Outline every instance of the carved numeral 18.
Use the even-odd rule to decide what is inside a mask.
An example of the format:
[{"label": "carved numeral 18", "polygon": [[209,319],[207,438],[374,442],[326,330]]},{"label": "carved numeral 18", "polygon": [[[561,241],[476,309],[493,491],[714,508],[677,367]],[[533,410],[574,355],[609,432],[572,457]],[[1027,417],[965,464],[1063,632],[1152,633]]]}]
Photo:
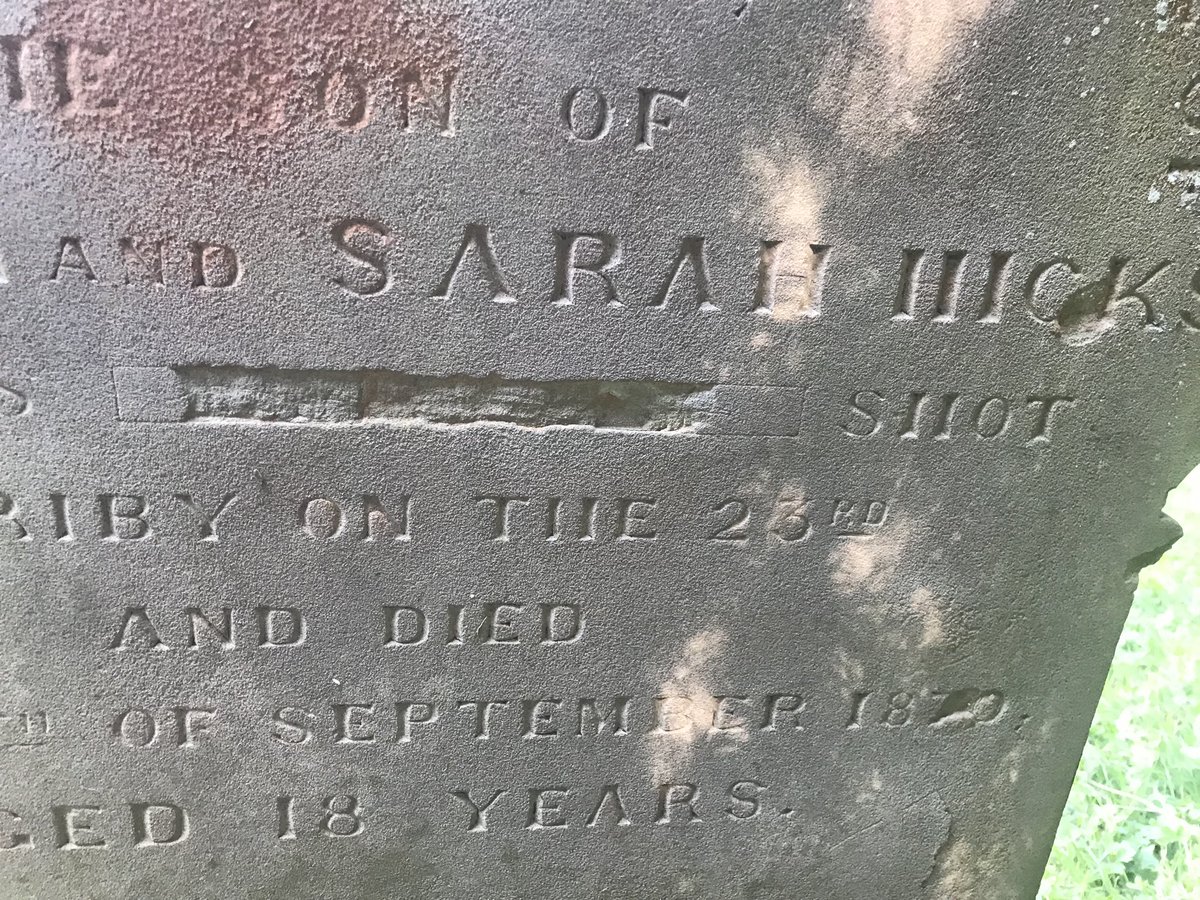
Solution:
[{"label": "carved numeral 18", "polygon": [[[321,811],[317,818],[315,833],[326,837],[339,838],[360,836],[364,831],[363,810],[358,797],[351,795],[330,795],[321,800]],[[295,798],[288,795],[276,797],[277,813],[277,839],[282,840],[292,840],[297,839],[295,809]]]}]

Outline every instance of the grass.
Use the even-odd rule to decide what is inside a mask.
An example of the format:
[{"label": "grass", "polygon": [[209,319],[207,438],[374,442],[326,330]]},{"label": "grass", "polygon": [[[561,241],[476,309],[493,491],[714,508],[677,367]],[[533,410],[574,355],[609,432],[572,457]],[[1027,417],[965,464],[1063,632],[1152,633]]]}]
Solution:
[{"label": "grass", "polygon": [[1185,528],[1185,535],[1159,564],[1145,571],[1094,720],[1039,895],[1042,900],[1109,900],[1113,898],[1200,898],[1200,628],[1200,614],[1192,600],[1200,595],[1200,469],[1171,494],[1166,509]]}]

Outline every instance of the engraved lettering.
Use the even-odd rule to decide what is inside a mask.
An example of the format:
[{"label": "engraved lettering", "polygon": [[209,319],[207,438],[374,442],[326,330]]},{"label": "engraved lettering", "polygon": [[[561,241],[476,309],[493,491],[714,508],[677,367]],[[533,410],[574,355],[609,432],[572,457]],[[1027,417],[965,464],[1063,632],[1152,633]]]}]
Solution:
[{"label": "engraved lettering", "polygon": [[324,813],[321,820],[320,833],[330,837],[341,838],[358,836],[364,832],[365,825],[359,799],[352,795],[334,795],[326,798],[324,802]]},{"label": "engraved lettering", "polygon": [[144,649],[154,651],[166,651],[170,649],[161,639],[149,617],[146,607],[131,607],[126,610],[116,636],[109,645],[109,650],[122,651],[133,649]]},{"label": "engraved lettering", "polygon": [[3,56],[3,67],[6,85],[6,92],[9,103],[21,109],[29,109],[29,96],[24,75],[24,66],[28,53],[27,49],[29,45],[26,39],[18,35],[2,35],[0,39],[0,52]]},{"label": "engraved lettering", "polygon": [[[400,112],[401,128],[404,133],[410,133],[413,127],[413,113],[420,102],[434,108],[439,135],[443,137],[451,137],[455,135],[456,89],[459,72],[453,68],[443,73],[440,86],[429,84],[423,73],[414,69],[404,72],[400,100]],[[436,91],[436,96],[426,96],[421,92]]]},{"label": "engraved lettering", "polygon": [[728,818],[739,821],[746,821],[757,817],[762,809],[761,795],[766,790],[766,786],[758,781],[748,780],[734,783],[730,788],[728,793],[730,802],[727,812]]},{"label": "engraved lettering", "polygon": [[196,241],[191,246],[192,276],[191,287],[196,288],[203,288],[216,290],[234,287],[239,281],[241,274],[239,257],[233,248],[225,244],[212,242]]},{"label": "engraved lettering", "polygon": [[747,541],[749,537],[749,530],[748,526],[751,516],[750,506],[742,500],[734,498],[722,502],[714,506],[713,510],[724,523],[717,527],[709,536],[709,540],[726,542],[741,543]]},{"label": "engraved lettering", "polygon": [[1051,438],[1051,429],[1055,414],[1059,407],[1071,408],[1077,401],[1071,397],[1060,395],[1048,395],[1046,396],[1030,396],[1027,400],[1027,404],[1035,410],[1035,417],[1030,444],[1039,443],[1049,443]]},{"label": "engraved lettering", "polygon": [[646,521],[657,506],[657,500],[650,498],[619,498],[617,502],[618,513],[617,524],[617,540],[626,541],[654,541],[657,537],[657,531]]},{"label": "engraved lettering", "polygon": [[693,287],[696,309],[702,312],[714,312],[720,309],[713,301],[704,237],[687,237],[682,240],[679,249],[663,286],[652,303],[647,306],[648,309],[664,309],[668,307],[671,296],[680,280],[684,278],[685,269],[689,269],[691,273],[690,281]]},{"label": "engraved lettering", "polygon": [[422,645],[429,637],[429,625],[428,618],[422,610],[408,606],[384,606],[385,630],[385,647],[409,647]]},{"label": "engraved lettering", "polygon": [[374,713],[375,707],[371,704],[333,704],[333,710],[335,721],[335,744],[375,743],[375,733],[368,720]]},{"label": "engraved lettering", "polygon": [[3,833],[3,837],[0,841],[0,852],[31,847],[32,843],[31,835],[26,832],[19,831],[23,823],[22,818],[11,810],[0,809],[0,816],[5,816],[11,821],[11,825]]},{"label": "engraved lettering", "polygon": [[391,233],[380,223],[364,219],[346,219],[338,222],[333,226],[332,235],[335,247],[358,267],[351,275],[336,275],[333,280],[335,284],[356,297],[367,297],[379,295],[389,290],[392,284],[392,280],[387,258],[387,249],[392,242]]},{"label": "engraved lettering", "polygon": [[450,267],[441,280],[432,299],[450,301],[456,280],[467,257],[473,251],[478,260],[478,270],[490,290],[489,300],[498,303],[515,303],[516,299],[508,285],[507,278],[497,259],[492,243],[490,229],[487,225],[468,224],[465,228],[462,241]]},{"label": "engraved lettering", "polygon": [[584,630],[584,619],[582,611],[578,606],[567,604],[540,604],[540,618],[541,628],[539,642],[544,645],[563,645],[576,643],[582,638]]},{"label": "engraved lettering", "polygon": [[0,384],[0,417],[15,417],[23,415],[30,410],[30,404],[28,398],[21,392],[7,385]]},{"label": "engraved lettering", "polygon": [[[556,262],[553,297],[554,306],[568,306],[574,304],[576,299],[575,283],[579,276],[586,276],[600,284],[609,307],[624,307],[610,273],[621,261],[621,247],[618,238],[606,232],[561,232],[555,231]],[[593,259],[586,263],[579,262],[580,248],[585,245],[596,251]]]},{"label": "engraved lettering", "polygon": [[317,84],[318,101],[326,116],[327,121],[336,128],[349,131],[357,130],[366,125],[370,118],[372,110],[372,99],[367,87],[348,66],[344,66],[322,77]]},{"label": "engraved lettering", "polygon": [[1052,324],[1056,321],[1058,307],[1047,302],[1044,298],[1052,281],[1060,285],[1069,285],[1079,276],[1081,269],[1074,261],[1066,257],[1057,257],[1035,266],[1026,282],[1025,293],[1026,303],[1032,315],[1039,321]]},{"label": "engraved lettering", "polygon": [[288,745],[303,745],[314,739],[314,732],[309,723],[315,718],[309,711],[294,707],[284,707],[275,711],[272,717],[271,737],[276,741]]},{"label": "engraved lettering", "polygon": [[[970,396],[951,391],[938,393],[915,389],[896,399],[889,398],[877,391],[859,391],[851,396],[849,404],[853,417],[840,426],[841,433],[857,439],[891,435],[898,441],[948,441],[973,437],[978,440],[999,442],[1005,440],[1041,447],[1049,444],[1053,426],[1059,421],[1061,410],[1076,406],[1077,398],[1063,394],[1031,395],[1026,397],[989,394]],[[893,430],[885,431],[883,426],[890,419],[895,423]]]},{"label": "engraved lettering", "polygon": [[220,611],[221,619],[220,623],[215,623],[198,608],[190,607],[183,612],[190,622],[189,634],[187,646],[194,649],[199,648],[202,644],[201,633],[204,632],[215,637],[221,650],[233,650],[236,646],[231,608],[225,607]]},{"label": "engraved lettering", "polygon": [[495,541],[507,541],[511,539],[512,533],[512,518],[514,507],[525,506],[530,502],[530,497],[490,496],[476,497],[476,503],[482,505],[491,503],[494,515],[491,517],[490,538]]},{"label": "engraved lettering", "polygon": [[[948,250],[943,253],[940,276],[937,281],[932,321],[936,323],[953,323],[960,319],[959,307],[971,257],[966,250]],[[1005,292],[1009,281],[1013,253],[1006,251],[995,251],[990,254],[985,281],[982,290],[982,300],[972,319],[978,323],[998,323],[1002,316]],[[921,294],[922,275],[927,255],[924,249],[911,248],[903,250],[898,293],[894,302],[892,320],[899,322],[912,321],[916,316]]]},{"label": "engraved lettering", "polygon": [[159,731],[157,719],[153,712],[139,708],[131,708],[118,715],[112,726],[113,734],[124,746],[135,749],[144,749],[152,746],[157,742]]},{"label": "engraved lettering", "polygon": [[749,697],[739,696],[713,696],[713,704],[712,723],[710,731],[715,733],[739,731],[745,731],[747,722],[744,713],[740,713],[735,709],[739,705],[748,705],[751,701]]},{"label": "engraved lettering", "polygon": [[585,827],[596,827],[600,825],[601,816],[606,814],[605,809],[610,806],[612,811],[606,815],[615,817],[613,824],[617,827],[627,827],[632,825],[623,802],[621,798],[618,785],[612,784],[603,786],[599,799],[585,821]]},{"label": "engraved lettering", "polygon": [[64,237],[60,239],[59,248],[50,276],[51,281],[58,282],[70,280],[77,281],[81,279],[85,282],[94,282],[98,280],[93,268],[84,251],[80,237]]},{"label": "engraved lettering", "polygon": [[304,643],[306,636],[306,621],[302,611],[293,608],[258,607],[255,611],[259,632],[259,646],[264,647],[294,647]]},{"label": "engraved lettering", "polygon": [[422,702],[400,702],[396,704],[397,734],[396,740],[399,744],[413,741],[413,725],[428,725],[436,723],[439,718],[438,710],[435,704]]},{"label": "engraved lettering", "polygon": [[805,709],[805,701],[799,696],[788,694],[773,694],[766,697],[766,712],[762,730],[768,732],[775,732],[781,728],[780,719],[785,716],[791,720],[791,728],[796,731],[803,731],[803,727],[799,721],[800,715]]},{"label": "engraved lettering", "polygon": [[663,105],[674,104],[680,113],[687,108],[690,98],[688,91],[678,91],[649,88],[640,88],[638,92],[639,96],[638,139],[636,149],[644,151],[654,150],[657,130],[671,131],[675,123],[674,113],[662,110]]},{"label": "engraved lettering", "polygon": [[[921,437],[922,421],[928,395],[923,392],[911,392],[906,410],[901,419],[898,433],[901,439],[912,440]],[[948,440],[954,414],[960,398],[958,394],[949,393],[941,396],[932,437],[936,440]]]},{"label": "engraved lettering", "polygon": [[877,433],[882,425],[881,415],[884,398],[875,391],[857,391],[850,399],[851,411],[860,419],[853,419],[842,427],[843,433],[855,437],[868,437]]},{"label": "engraved lettering", "polygon": [[390,536],[393,541],[407,541],[412,538],[409,528],[412,499],[406,496],[398,498],[393,507],[394,515],[389,513],[378,496],[368,494],[363,496],[363,522],[360,534],[361,540],[368,542],[374,542],[382,536]]},{"label": "engraved lettering", "polygon": [[100,494],[98,498],[100,518],[100,536],[102,540],[114,543],[125,541],[140,541],[149,539],[154,535],[146,515],[149,509],[146,499],[139,495]]},{"label": "engraved lettering", "polygon": [[[758,269],[752,313],[759,315],[778,317],[785,320],[795,317],[816,318],[821,316],[827,269],[832,248],[828,245],[812,244],[807,246],[807,273],[803,274],[783,270],[785,242],[777,240],[762,240],[759,246]],[[781,282],[786,286],[786,290],[781,287]]]},{"label": "engraved lettering", "polygon": [[296,839],[294,815],[294,798],[290,796],[279,796],[277,800],[277,839],[282,840],[292,840]]},{"label": "engraved lettering", "polygon": [[687,824],[701,819],[694,807],[698,792],[698,786],[688,783],[664,784],[659,786],[658,812],[655,820],[657,824]]},{"label": "engraved lettering", "polygon": [[1179,310],[1179,315],[1183,329],[1190,332],[1200,332],[1200,293],[1200,268],[1193,275],[1190,284],[1190,291],[1193,302],[1192,308]]},{"label": "engraved lettering", "polygon": [[19,508],[15,500],[7,494],[0,493],[0,522],[5,523],[5,531],[10,535],[12,540],[24,543],[33,539],[22,522],[18,517]]},{"label": "engraved lettering", "polygon": [[210,732],[217,716],[217,711],[213,708],[183,707],[175,707],[174,710],[177,744],[181,748],[189,749],[195,747],[199,736]]},{"label": "engraved lettering", "polygon": [[522,721],[522,737],[526,739],[534,739],[557,736],[559,731],[555,717],[562,705],[562,701],[557,699],[546,700],[524,700],[521,705]]},{"label": "engraved lettering", "polygon": [[597,736],[607,729],[615,736],[626,736],[629,732],[629,709],[631,697],[614,697],[608,712],[602,712],[597,700],[590,698],[579,699],[576,735],[581,737],[586,735]]},{"label": "engraved lettering", "polygon": [[191,494],[185,493],[176,493],[175,498],[185,505],[195,515],[198,520],[201,541],[216,543],[219,539],[217,531],[217,521],[224,512],[237,498],[235,494],[226,494],[217,504],[213,513],[208,514],[199,502],[195,500]]},{"label": "engraved lettering", "polygon": [[490,740],[491,715],[494,710],[507,708],[510,704],[506,701],[460,701],[455,708],[462,710],[469,709],[474,710],[473,723],[474,731],[473,735],[476,740]]},{"label": "engraved lettering", "polygon": [[469,818],[466,830],[470,832],[484,832],[488,831],[487,822],[487,816],[496,802],[508,793],[506,790],[495,790],[489,798],[481,803],[472,798],[468,790],[454,790],[449,793],[468,807]]},{"label": "engraved lettering", "polygon": [[49,62],[54,81],[56,106],[65,117],[87,114],[112,114],[119,106],[117,99],[107,93],[104,83],[104,75],[115,65],[115,56],[106,45],[88,41],[49,41],[47,45]]},{"label": "engraved lettering", "polygon": [[611,106],[604,93],[597,88],[588,86],[576,86],[567,93],[562,102],[560,113],[562,123],[572,138],[583,143],[592,143],[603,139],[609,132],[612,122]]},{"label": "engraved lettering", "polygon": [[521,603],[498,603],[491,602],[483,604],[484,618],[484,644],[515,644],[521,640],[516,628],[515,620],[525,606]]},{"label": "engraved lettering", "polygon": [[164,286],[164,242],[160,240],[149,241],[128,237],[124,237],[119,240],[118,245],[125,267],[125,284],[132,284],[136,282],[143,282],[158,286]]},{"label": "engraved lettering", "polygon": [[131,807],[135,847],[161,847],[182,843],[190,836],[190,823],[186,810],[174,804],[164,803],[132,803]]},{"label": "engraved lettering", "polygon": [[330,540],[341,534],[345,525],[345,518],[340,506],[334,501],[327,498],[317,497],[306,500],[302,505],[300,511],[300,526],[305,533],[317,540]]},{"label": "engraved lettering", "polygon": [[95,832],[93,817],[98,817],[104,812],[99,806],[78,806],[56,805],[51,810],[57,848],[64,850],[89,849],[101,849],[107,846],[106,841]]},{"label": "engraved lettering", "polygon": [[834,509],[830,523],[836,533],[842,537],[862,537],[874,535],[887,521],[891,505],[886,501],[878,500],[872,501],[853,499],[840,499],[834,502]]},{"label": "engraved lettering", "polygon": [[567,820],[561,805],[571,796],[569,789],[560,787],[530,789],[529,794],[529,811],[527,825],[528,830],[551,829],[567,828]]},{"label": "engraved lettering", "polygon": [[50,493],[51,510],[54,524],[54,536],[56,541],[63,542],[69,542],[75,540],[69,515],[69,503],[66,494]]},{"label": "engraved lettering", "polygon": [[984,399],[976,407],[972,418],[975,429],[979,436],[984,439],[992,439],[997,437],[1005,431],[1009,425],[1011,412],[1011,403],[1006,398],[997,396]]}]

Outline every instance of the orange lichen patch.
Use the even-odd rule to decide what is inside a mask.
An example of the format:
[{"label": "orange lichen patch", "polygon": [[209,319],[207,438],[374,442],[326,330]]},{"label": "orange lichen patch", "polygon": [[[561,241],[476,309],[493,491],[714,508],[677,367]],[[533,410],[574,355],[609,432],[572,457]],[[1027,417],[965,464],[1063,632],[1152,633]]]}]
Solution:
[{"label": "orange lichen patch", "polygon": [[32,113],[51,111],[58,126],[81,144],[119,156],[138,146],[174,170],[190,170],[213,161],[251,170],[268,157],[295,144],[297,136],[317,128],[357,129],[386,108],[399,123],[414,104],[439,104],[462,55],[459,0],[386,0],[357,5],[345,0],[106,0],[102,2],[46,0],[21,38],[21,63],[30,89],[21,104]]}]

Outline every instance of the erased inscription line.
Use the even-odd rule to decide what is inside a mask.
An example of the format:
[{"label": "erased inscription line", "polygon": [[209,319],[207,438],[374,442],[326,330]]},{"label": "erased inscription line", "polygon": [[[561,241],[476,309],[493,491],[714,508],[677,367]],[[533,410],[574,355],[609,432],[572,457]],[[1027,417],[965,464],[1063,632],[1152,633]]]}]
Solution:
[{"label": "erased inscription line", "polygon": [[601,431],[629,431],[671,434],[798,436],[805,388],[657,380],[579,379],[513,379],[496,376],[420,375],[372,369],[355,371],[195,365],[154,367],[114,367],[112,371],[119,421],[135,423],[186,423],[332,426],[360,423],[398,423],[438,426],[509,426],[531,429],[583,427]]}]

